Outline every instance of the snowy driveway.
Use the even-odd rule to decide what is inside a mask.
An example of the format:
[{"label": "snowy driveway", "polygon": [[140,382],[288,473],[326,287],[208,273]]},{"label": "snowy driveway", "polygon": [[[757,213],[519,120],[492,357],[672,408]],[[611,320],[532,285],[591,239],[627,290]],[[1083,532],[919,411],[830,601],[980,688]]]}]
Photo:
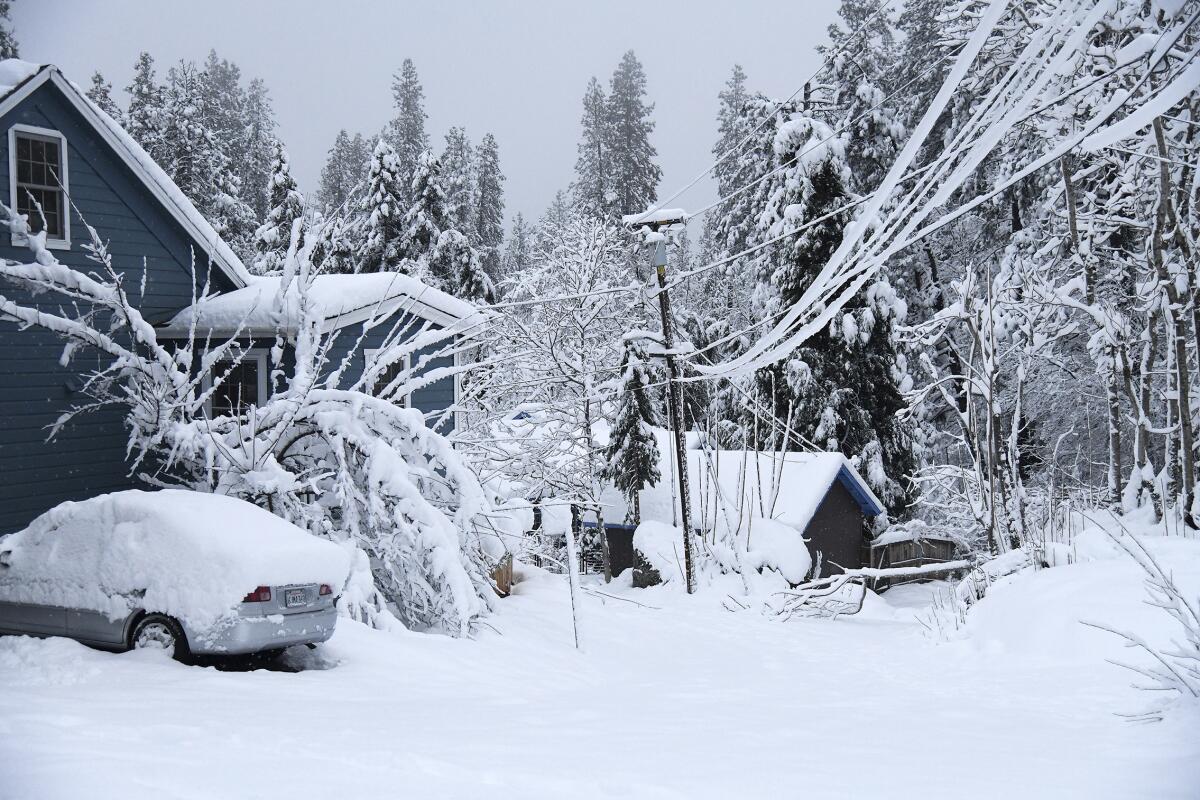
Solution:
[{"label": "snowy driveway", "polygon": [[[27,800],[63,798],[400,798],[991,797],[1194,798],[1200,793],[1200,714],[1187,708],[1157,724],[1130,724],[1113,713],[1141,709],[1147,697],[1129,688],[1129,676],[1102,660],[1122,653],[1117,643],[1075,621],[1086,614],[1156,632],[1157,618],[1141,604],[1137,574],[1124,562],[1094,562],[1022,576],[1023,586],[999,586],[973,614],[969,637],[949,642],[930,642],[912,615],[922,590],[896,592],[852,619],[780,622],[722,610],[715,595],[688,601],[664,590],[613,590],[659,609],[590,596],[585,601],[586,654],[572,651],[565,591],[560,579],[539,575],[522,584],[478,641],[375,632],[344,621],[321,657],[337,665],[293,674],[263,671],[239,673],[184,667],[149,654],[110,655],[63,641],[0,639],[0,798]],[[1177,557],[1193,573],[1200,572],[1200,544],[1180,541]]]}]

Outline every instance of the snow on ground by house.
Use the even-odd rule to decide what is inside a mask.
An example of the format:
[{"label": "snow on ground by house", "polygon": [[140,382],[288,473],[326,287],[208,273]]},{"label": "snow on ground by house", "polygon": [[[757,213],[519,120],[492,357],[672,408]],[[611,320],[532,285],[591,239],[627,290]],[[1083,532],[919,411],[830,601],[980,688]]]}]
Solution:
[{"label": "snow on ground by house", "polygon": [[334,543],[313,536],[282,519],[243,500],[219,495],[179,490],[144,491],[128,490],[59,505],[37,518],[25,529],[3,539],[9,566],[0,571],[0,600],[94,609],[119,619],[137,607],[168,613],[190,624],[195,631],[209,626],[236,607],[245,595],[261,585],[274,586],[297,583],[327,583],[340,592],[347,578],[351,552]]},{"label": "snow on ground by house", "polygon": [[[213,798],[341,797],[702,798],[706,797],[1195,798],[1200,782],[1200,709],[1181,705],[1161,724],[1131,724],[1117,715],[1142,709],[1148,696],[1130,688],[1130,676],[1104,659],[1134,657],[1109,635],[1081,625],[1080,619],[1108,620],[1162,643],[1172,634],[1165,617],[1141,603],[1140,573],[1129,561],[1114,557],[1003,578],[972,611],[962,639],[930,639],[921,622],[934,585],[902,587],[870,600],[856,618],[779,620],[722,609],[723,586],[690,598],[669,586],[634,591],[623,581],[583,592],[586,653],[573,650],[568,596],[563,578],[527,568],[514,593],[475,641],[400,632],[382,633],[342,620],[332,642],[314,652],[294,648],[286,657],[306,671],[233,673],[184,666],[144,653],[117,655],[93,651],[64,640],[0,639],[0,798]],[[1200,593],[1200,542],[1175,537],[1151,543],[1179,580]]]},{"label": "snow on ground by house", "polygon": [[[307,289],[307,299],[316,316],[324,320],[330,330],[365,321],[370,317],[387,318],[401,310],[444,326],[464,323],[479,315],[474,305],[427,285],[413,277],[393,272],[368,274],[332,274],[315,276]],[[194,323],[197,336],[231,334],[239,328],[255,333],[294,333],[300,321],[300,282],[293,279],[280,303],[281,277],[254,277],[245,288],[201,300],[176,314],[161,330],[164,336],[186,336]]]}]

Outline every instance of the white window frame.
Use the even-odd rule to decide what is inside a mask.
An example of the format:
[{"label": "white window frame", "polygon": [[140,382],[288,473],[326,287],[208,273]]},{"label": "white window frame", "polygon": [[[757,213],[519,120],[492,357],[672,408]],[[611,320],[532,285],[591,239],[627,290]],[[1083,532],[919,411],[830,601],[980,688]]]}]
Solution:
[{"label": "white window frame", "polygon": [[[69,199],[69,176],[67,139],[60,131],[22,124],[14,124],[9,129],[8,133],[10,189],[10,206],[15,212],[17,203],[16,138],[22,133],[38,137],[58,140],[61,157],[61,170],[62,174],[59,178],[64,196],[62,212],[63,224],[63,238],[51,238],[47,234],[46,245],[48,249],[69,250],[71,246],[71,211]],[[12,246],[27,246],[27,239],[14,233],[11,238]]]},{"label": "white window frame", "polygon": [[[269,396],[269,348],[250,348],[244,352],[240,362],[251,360],[256,361],[258,368],[257,377],[258,401],[255,405],[260,408]],[[232,358],[222,358],[213,364],[213,369],[202,376],[202,391],[206,393],[211,390],[213,382],[212,371],[219,369],[222,364],[227,364],[236,359]],[[212,418],[212,400],[209,396],[205,401],[204,408],[206,416]]]},{"label": "white window frame", "polygon": [[[368,363],[376,358],[381,351],[382,353],[382,348],[366,348],[364,351],[364,372]],[[406,373],[411,373],[411,353],[406,353],[403,357],[403,368]],[[406,408],[412,408],[412,397],[411,392],[403,396],[402,401],[402,406]],[[366,387],[373,392],[374,387]],[[388,366],[395,362],[388,362]]]}]

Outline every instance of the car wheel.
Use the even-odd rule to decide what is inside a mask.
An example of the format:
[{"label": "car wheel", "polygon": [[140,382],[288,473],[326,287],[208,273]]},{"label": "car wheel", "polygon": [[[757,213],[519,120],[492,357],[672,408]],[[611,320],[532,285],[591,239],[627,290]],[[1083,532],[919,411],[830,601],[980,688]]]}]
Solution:
[{"label": "car wheel", "polygon": [[187,642],[180,625],[173,618],[160,614],[147,614],[140,619],[135,626],[130,637],[130,649],[155,649],[164,651],[177,660],[184,661],[188,655]]}]

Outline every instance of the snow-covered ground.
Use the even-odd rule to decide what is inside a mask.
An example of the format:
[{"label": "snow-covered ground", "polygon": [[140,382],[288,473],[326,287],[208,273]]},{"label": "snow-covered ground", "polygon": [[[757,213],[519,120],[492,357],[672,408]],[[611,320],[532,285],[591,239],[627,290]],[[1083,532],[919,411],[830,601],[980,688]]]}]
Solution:
[{"label": "snow-covered ground", "polygon": [[[1200,708],[1178,704],[1163,723],[1134,724],[1117,715],[1141,710],[1152,698],[1131,688],[1131,676],[1104,658],[1134,657],[1109,635],[1079,624],[1080,619],[1101,620],[1163,642],[1172,633],[1163,616],[1142,604],[1141,576],[1127,559],[1106,558],[1003,579],[971,613],[966,629],[950,640],[929,638],[920,622],[937,585],[901,587],[869,602],[857,618],[776,620],[723,610],[719,591],[689,599],[664,586],[646,591],[611,586],[602,590],[650,607],[588,593],[583,600],[585,653],[573,651],[566,588],[562,578],[529,570],[477,641],[374,631],[343,620],[333,640],[319,651],[293,650],[286,657],[303,672],[226,672],[180,665],[149,653],[112,655],[61,640],[0,639],[0,798],[57,798],[500,797],[544,798],[849,797],[1195,798],[1200,792]],[[1181,583],[1200,594],[1200,541],[1173,538],[1151,543]]]}]

